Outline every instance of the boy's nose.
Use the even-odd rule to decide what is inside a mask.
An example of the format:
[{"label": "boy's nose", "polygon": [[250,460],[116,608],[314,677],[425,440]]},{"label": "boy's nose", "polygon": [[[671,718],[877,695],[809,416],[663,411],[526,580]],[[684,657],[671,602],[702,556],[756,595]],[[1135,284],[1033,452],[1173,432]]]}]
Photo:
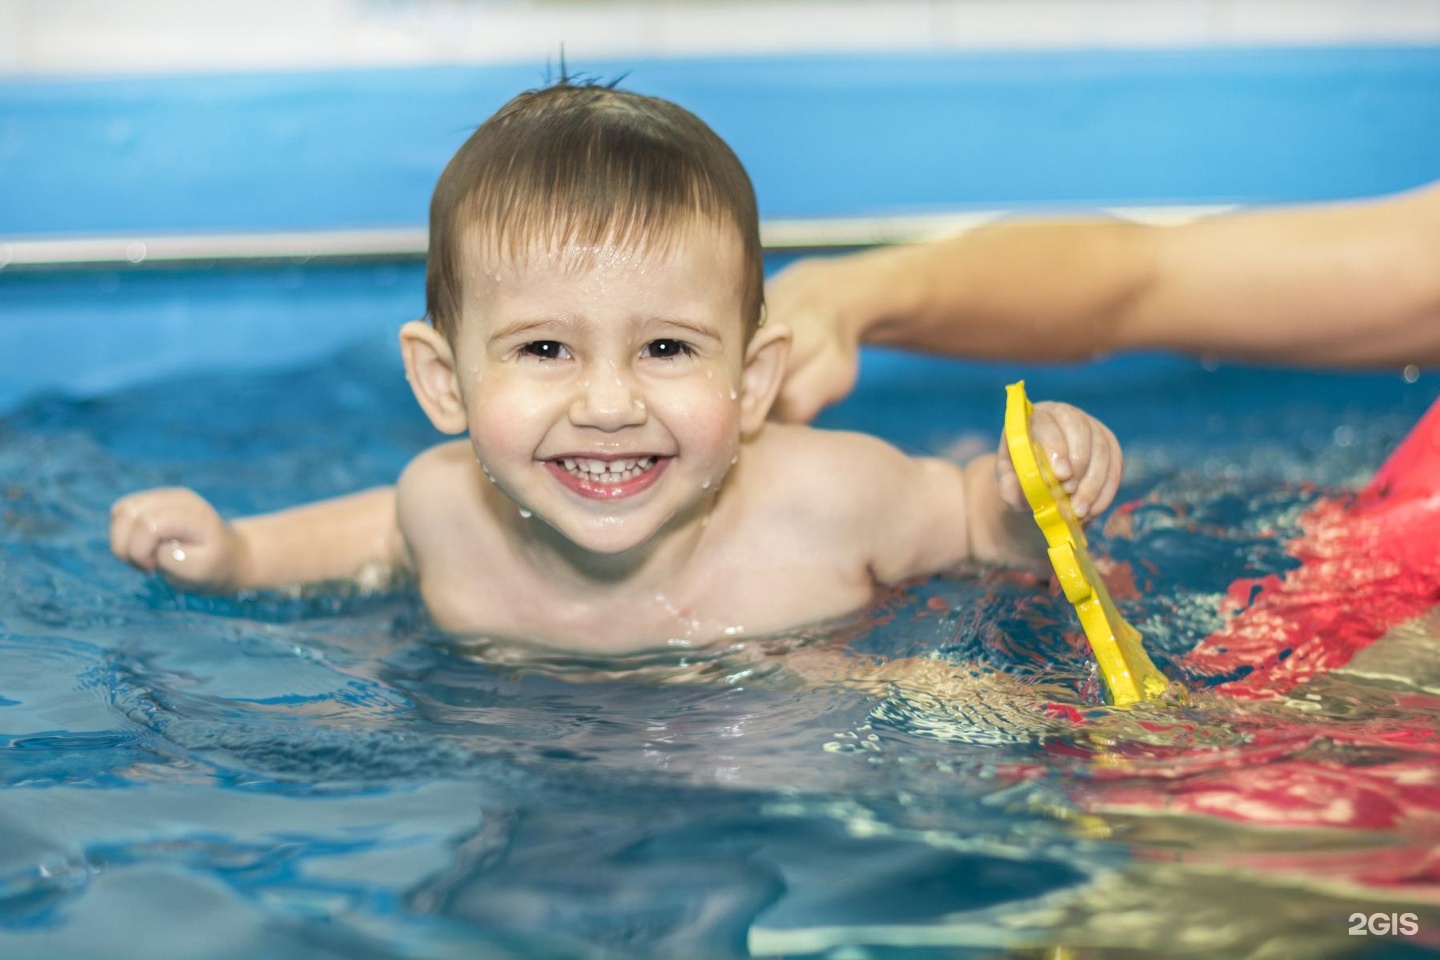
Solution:
[{"label": "boy's nose", "polygon": [[588,426],[610,431],[643,424],[647,416],[646,404],[634,384],[620,369],[608,366],[593,371],[582,383],[570,411],[571,421],[578,426]]}]

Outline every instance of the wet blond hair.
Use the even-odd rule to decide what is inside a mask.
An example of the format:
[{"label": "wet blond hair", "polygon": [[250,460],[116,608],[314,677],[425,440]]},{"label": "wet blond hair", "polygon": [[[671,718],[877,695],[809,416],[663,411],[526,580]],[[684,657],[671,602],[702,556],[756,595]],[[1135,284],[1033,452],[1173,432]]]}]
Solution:
[{"label": "wet blond hair", "polygon": [[601,85],[566,81],[518,95],[477,128],[447,164],[432,195],[426,278],[427,319],[453,343],[463,304],[464,253],[477,241],[481,251],[516,262],[535,251],[563,250],[583,268],[585,251],[599,251],[605,245],[663,254],[697,220],[735,229],[741,241],[743,268],[738,281],[746,339],[758,327],[763,309],[763,266],[754,189],[741,163],[726,143],[699,118],[671,102]]}]

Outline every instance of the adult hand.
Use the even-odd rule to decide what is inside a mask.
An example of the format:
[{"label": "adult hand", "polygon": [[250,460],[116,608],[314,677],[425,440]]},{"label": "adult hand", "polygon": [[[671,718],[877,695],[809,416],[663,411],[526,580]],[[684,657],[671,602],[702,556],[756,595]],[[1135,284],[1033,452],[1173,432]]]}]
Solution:
[{"label": "adult hand", "polygon": [[858,375],[859,330],[855,319],[843,308],[843,297],[836,292],[837,272],[829,260],[798,260],[775,275],[766,286],[767,322],[782,324],[792,331],[793,336],[785,378],[770,416],[779,421],[801,423],[811,420],[825,407],[845,397],[853,389]]}]

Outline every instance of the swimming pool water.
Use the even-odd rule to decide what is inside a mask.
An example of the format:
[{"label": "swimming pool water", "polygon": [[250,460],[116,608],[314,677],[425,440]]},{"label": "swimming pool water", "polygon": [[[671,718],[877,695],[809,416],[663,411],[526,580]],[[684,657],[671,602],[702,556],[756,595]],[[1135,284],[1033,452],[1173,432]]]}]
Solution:
[{"label": "swimming pool water", "polygon": [[[363,343],[303,369],[169,379],[88,400],[33,398],[0,422],[0,956],[199,957],[1032,957],[1063,944],[1076,956],[1217,957],[1422,956],[1440,945],[1440,881],[1434,859],[1440,798],[1403,784],[1377,789],[1377,772],[1433,762],[1440,705],[1440,632],[1423,622],[1366,650],[1367,662],[1268,703],[1235,702],[1204,692],[1218,678],[1185,674],[1197,693],[1186,707],[1105,711],[1071,612],[1034,578],[998,571],[911,585],[845,622],[734,650],[599,663],[461,643],[433,631],[411,593],[332,588],[211,600],[186,596],[111,559],[105,537],[109,503],[122,492],[162,484],[194,485],[229,514],[266,510],[391,480],[409,457],[436,438],[413,405],[387,342]],[[1126,519],[1096,526],[1095,544],[1138,585],[1121,603],[1162,665],[1184,675],[1181,658],[1224,620],[1219,600],[1232,581],[1289,569],[1285,546],[1306,507],[1359,486],[1437,394],[1440,379],[1268,372],[1146,357],[1091,367],[1026,370],[1032,397],[1073,400],[1110,422],[1127,447]],[[917,451],[996,434],[1010,369],[871,357],[879,376],[822,422],[876,431]],[[869,656],[938,655],[963,681],[933,695],[797,685],[783,665],[792,651],[829,643]],[[1286,769],[1290,794],[1241,794],[1233,816],[1211,815],[1181,802],[1198,779]],[[1415,914],[1418,932],[1394,938],[1350,933],[1353,913]],[[1309,804],[1340,810],[1331,823],[1280,823],[1268,814]]]}]

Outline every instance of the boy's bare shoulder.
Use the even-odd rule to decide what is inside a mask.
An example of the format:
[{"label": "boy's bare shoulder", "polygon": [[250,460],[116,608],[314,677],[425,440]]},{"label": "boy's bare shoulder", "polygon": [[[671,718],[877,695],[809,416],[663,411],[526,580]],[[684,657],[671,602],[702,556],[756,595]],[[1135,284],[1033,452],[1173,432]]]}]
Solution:
[{"label": "boy's bare shoulder", "polygon": [[476,482],[480,469],[469,443],[463,439],[436,445],[415,456],[401,474],[397,482],[397,506],[402,526],[409,528],[434,518],[442,522],[454,522],[458,509],[471,499],[478,508],[480,485]]},{"label": "boy's bare shoulder", "polygon": [[413,458],[401,474],[398,484],[401,488],[427,487],[434,483],[453,482],[461,479],[464,474],[478,467],[469,443],[464,440],[455,440],[430,447]]},{"label": "boy's bare shoulder", "polygon": [[772,423],[767,425],[754,446],[757,464],[764,473],[764,482],[779,495],[827,512],[849,507],[866,509],[874,498],[890,495],[889,482],[911,461],[906,455],[884,440],[862,433]]},{"label": "boy's bare shoulder", "polygon": [[872,435],[858,432],[824,429],[801,425],[768,423],[756,444],[766,451],[766,455],[790,459],[810,459],[825,467],[841,464],[855,465],[878,458],[882,467],[904,461],[907,455],[886,441]]}]

